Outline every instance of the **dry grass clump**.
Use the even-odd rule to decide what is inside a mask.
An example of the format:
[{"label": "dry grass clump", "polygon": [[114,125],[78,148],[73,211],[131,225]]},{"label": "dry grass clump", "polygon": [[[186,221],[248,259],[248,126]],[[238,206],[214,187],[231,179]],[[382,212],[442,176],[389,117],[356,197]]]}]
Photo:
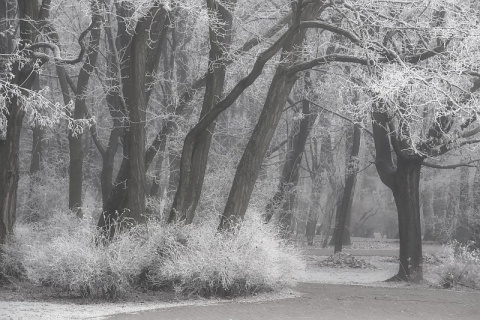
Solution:
[{"label": "dry grass clump", "polygon": [[184,242],[172,242],[162,248],[163,261],[152,269],[149,278],[151,283],[161,286],[172,286],[176,291],[188,294],[231,296],[275,289],[294,284],[296,271],[304,268],[304,264],[299,257],[294,248],[289,246],[278,236],[278,232],[272,226],[264,224],[260,219],[251,217],[239,225],[234,232],[218,233],[213,225],[206,223],[202,225],[185,227]]},{"label": "dry grass clump", "polygon": [[438,284],[445,288],[449,288],[457,286],[463,286],[475,289],[480,289],[480,251],[473,249],[468,246],[462,245],[456,242],[451,243],[451,244],[444,246],[441,252],[436,257],[439,262],[438,266],[432,268],[432,272],[436,275]]},{"label": "dry grass clump", "polygon": [[295,250],[282,241],[273,227],[263,224],[260,219],[250,218],[243,222],[233,233],[217,233],[214,222],[191,226],[166,225],[155,221],[124,230],[108,244],[98,241],[98,232],[93,222],[87,219],[79,220],[71,215],[56,213],[48,221],[17,225],[14,236],[4,250],[0,272],[9,277],[23,278],[36,284],[58,288],[77,296],[114,298],[138,286],[151,289],[173,289],[185,295],[220,296],[230,296],[280,288],[294,283],[296,271],[304,266]]}]

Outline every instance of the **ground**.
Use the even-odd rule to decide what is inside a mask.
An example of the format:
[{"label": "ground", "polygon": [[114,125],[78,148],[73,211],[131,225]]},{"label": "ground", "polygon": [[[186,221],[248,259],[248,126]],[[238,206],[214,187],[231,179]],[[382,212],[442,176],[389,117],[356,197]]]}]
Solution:
[{"label": "ground", "polygon": [[[304,252],[307,260],[307,269],[298,272],[299,286],[278,293],[262,295],[230,301],[212,300],[179,300],[173,294],[157,293],[136,293],[125,298],[125,301],[95,303],[79,298],[63,297],[44,288],[39,288],[22,284],[5,286],[0,289],[0,319],[137,319],[141,320],[150,319],[284,319],[360,319],[479,319],[480,311],[480,293],[470,290],[445,290],[432,285],[435,279],[429,270],[432,266],[427,262],[425,266],[426,280],[422,283],[414,285],[402,283],[387,283],[383,281],[398,272],[398,242],[385,240],[363,239],[354,239],[354,244],[345,250],[344,256],[332,258],[333,249],[300,246]],[[438,251],[441,246],[430,244],[424,244],[424,252],[428,255]]]}]

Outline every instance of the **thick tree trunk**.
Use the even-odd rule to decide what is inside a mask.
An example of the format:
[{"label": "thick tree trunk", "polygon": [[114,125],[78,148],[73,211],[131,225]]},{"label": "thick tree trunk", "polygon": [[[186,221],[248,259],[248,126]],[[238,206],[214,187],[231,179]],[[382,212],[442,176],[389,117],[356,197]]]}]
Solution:
[{"label": "thick tree trunk", "polygon": [[423,279],[422,266],[423,263],[420,215],[420,206],[419,191],[420,171],[423,159],[412,160],[408,160],[398,156],[397,161],[397,170],[394,181],[394,185],[392,189],[398,212],[400,245],[400,267],[398,273],[394,278],[405,281],[410,281],[417,282]]},{"label": "thick tree trunk", "polygon": [[[121,63],[122,67],[124,104],[128,113],[128,126],[124,129],[123,142],[123,151],[124,157],[114,185],[110,190],[108,198],[103,207],[103,213],[99,219],[98,226],[107,238],[112,238],[121,223],[126,221],[127,225],[146,222],[145,208],[146,202],[146,179],[145,172],[153,157],[148,162],[145,145],[146,108],[149,96],[146,89],[146,75],[156,70],[147,70],[147,65],[151,68],[156,68],[159,64],[146,58],[149,51],[159,49],[155,46],[149,49],[149,36],[152,29],[163,28],[166,20],[166,12],[155,4],[148,13],[137,22],[134,35],[130,38],[126,32],[123,25],[119,23],[119,38],[120,45],[124,47],[124,59]],[[124,16],[128,16],[129,12],[123,12],[124,8],[119,5],[118,10],[122,11]],[[159,59],[161,55],[157,54],[154,59]],[[148,55],[152,59],[154,56]]]},{"label": "thick tree trunk", "polygon": [[[16,209],[17,193],[19,177],[19,161],[20,135],[23,119],[25,114],[18,97],[11,92],[9,97],[6,101],[5,107],[8,112],[3,114],[7,121],[7,127],[2,129],[2,131],[6,130],[6,135],[4,132],[0,141],[0,244],[4,244],[13,231],[13,227],[16,217]],[[37,1],[18,0],[18,9],[20,21],[20,50],[24,47],[26,43],[33,43],[36,34],[36,30],[31,22],[36,20],[38,16],[38,5]],[[0,54],[10,55],[14,52],[13,42],[13,38],[9,37],[5,31],[9,29],[11,21],[15,20],[14,4],[8,1],[1,1],[0,3],[2,10],[0,17],[0,32],[1,36],[0,47]],[[32,88],[37,73],[33,68],[34,61],[27,62],[21,66],[17,61],[13,63],[12,70],[14,76],[14,85],[18,86],[22,89],[27,89],[21,93],[28,96],[28,90]]]},{"label": "thick tree trunk", "polygon": [[[82,198],[83,176],[83,159],[84,155],[83,150],[83,143],[82,143],[84,135],[83,133],[79,133],[76,135],[69,134],[69,154],[70,158],[69,165],[69,208],[76,213],[78,217],[82,217]],[[76,119],[83,119],[83,111],[81,117]]]},{"label": "thick tree trunk", "polygon": [[43,143],[45,132],[44,128],[40,125],[36,123],[32,129],[33,140],[32,141],[32,157],[30,167],[30,174],[33,175],[40,171],[42,159],[43,149]]},{"label": "thick tree trunk", "polygon": [[[202,109],[200,116],[200,120],[219,102],[223,94],[226,72],[226,65],[222,60],[225,58],[230,46],[232,38],[232,30],[233,17],[229,10],[232,10],[236,3],[236,0],[230,0],[224,4],[220,4],[215,0],[207,0],[207,6],[211,12],[216,14],[216,20],[210,23],[216,24],[209,29],[210,41],[210,46],[208,68],[206,79],[206,86]],[[196,139],[190,158],[190,179],[188,184],[180,184],[173,202],[172,208],[170,212],[169,221],[173,221],[177,219],[188,224],[192,223],[201,194],[213,132],[215,131],[216,122],[214,120],[207,128],[202,131]],[[227,4],[228,8],[224,7]]]},{"label": "thick tree trunk", "polygon": [[[388,125],[388,117],[386,113],[380,112],[373,112],[372,114],[374,139],[376,152],[376,167],[382,182],[392,190],[394,197],[398,213],[400,246],[400,264],[398,274],[388,280],[412,281],[414,282],[422,280],[423,276],[422,269],[422,246],[420,212],[419,185],[421,166],[424,158],[418,155],[412,155],[405,151],[398,145],[402,142],[399,141],[387,131]],[[393,162],[391,146],[394,146],[396,157],[396,167]]]},{"label": "thick tree trunk", "polygon": [[225,230],[236,225],[237,222],[243,219],[257,178],[265,155],[276,128],[289,94],[295,82],[294,78],[286,78],[282,74],[280,66],[272,81],[263,110],[238,166],[224,212],[221,218],[219,229]]},{"label": "thick tree trunk", "polygon": [[[287,66],[297,62],[300,58],[299,50],[305,38],[306,30],[302,29],[295,34],[292,39],[283,46],[281,57],[282,61],[279,65],[273,78],[261,114],[243,154],[238,166],[225,208],[220,221],[219,230],[227,230],[234,226],[237,222],[243,219],[264,158],[283,111],[285,105],[292,89],[296,81],[296,77],[288,77],[284,75],[284,70]],[[297,17],[303,20],[309,20],[316,15],[321,5],[322,4],[316,2],[306,6],[301,17]]]},{"label": "thick tree trunk", "polygon": [[114,168],[114,162],[120,138],[123,134],[123,128],[120,127],[120,121],[114,120],[113,122],[114,127],[111,131],[108,144],[105,150],[102,154],[102,167],[100,175],[100,181],[102,193],[102,207],[105,207],[107,204],[109,195],[111,191],[112,187]]},{"label": "thick tree trunk", "polygon": [[19,161],[20,135],[24,113],[18,104],[16,96],[6,105],[9,111],[7,125],[6,140],[0,140],[0,229],[0,244],[4,244],[6,240],[13,231],[13,226],[16,219],[16,204],[19,175]]},{"label": "thick tree trunk", "polygon": [[[101,25],[100,6],[97,1],[92,1],[92,18],[97,22],[90,33],[91,35],[87,54],[85,62],[79,73],[76,90],[75,104],[73,114],[73,120],[79,120],[84,119],[86,107],[86,96],[91,74],[95,66],[98,55],[98,48],[101,34],[100,27]],[[83,184],[83,165],[84,155],[83,144],[84,134],[80,132],[69,131],[69,152],[70,156],[69,173],[69,208],[75,212],[79,218],[83,216],[82,210]]]},{"label": "thick tree trunk", "polygon": [[340,204],[337,208],[336,221],[335,229],[333,238],[335,247],[334,252],[336,253],[342,251],[342,246],[350,244],[350,225],[346,223],[348,221],[351,214],[351,210],[356,182],[358,166],[358,157],[361,141],[361,128],[357,125],[353,125],[353,134],[349,133],[353,138],[346,138],[352,142],[351,151],[346,172],[345,186]]}]

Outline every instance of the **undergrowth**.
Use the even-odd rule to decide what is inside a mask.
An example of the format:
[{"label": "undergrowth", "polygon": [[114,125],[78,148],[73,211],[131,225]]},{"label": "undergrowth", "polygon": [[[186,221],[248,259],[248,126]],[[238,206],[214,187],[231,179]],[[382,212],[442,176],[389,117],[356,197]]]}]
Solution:
[{"label": "undergrowth", "polygon": [[19,278],[39,285],[48,286],[86,297],[115,298],[139,286],[153,290],[173,290],[184,295],[219,296],[233,296],[277,289],[294,284],[296,271],[305,267],[294,249],[282,241],[273,226],[266,225],[252,214],[233,232],[219,234],[213,221],[191,226],[167,225],[154,221],[120,232],[108,245],[98,240],[98,233],[94,223],[88,219],[77,219],[71,215],[56,213],[46,221],[31,223],[17,224],[13,238],[3,248],[4,253],[0,270],[4,276]]},{"label": "undergrowth", "polygon": [[444,246],[442,250],[437,256],[439,263],[439,265],[433,268],[433,272],[437,277],[438,284],[445,288],[449,288],[457,286],[462,286],[474,289],[480,289],[480,251],[474,249],[467,245],[463,245],[453,241],[451,244]]}]

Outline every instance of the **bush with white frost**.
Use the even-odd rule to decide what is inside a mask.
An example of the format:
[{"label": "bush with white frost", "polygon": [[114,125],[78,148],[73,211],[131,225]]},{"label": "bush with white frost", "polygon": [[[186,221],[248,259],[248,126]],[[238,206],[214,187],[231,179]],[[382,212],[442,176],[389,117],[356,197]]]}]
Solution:
[{"label": "bush with white frost", "polygon": [[159,286],[170,285],[178,291],[189,294],[232,296],[266,290],[270,290],[294,284],[297,271],[304,269],[304,265],[295,250],[280,239],[277,232],[272,226],[264,224],[259,218],[251,217],[239,225],[234,232],[218,233],[214,227],[208,224],[187,227],[183,243],[172,243],[168,246],[163,247],[164,260],[154,267],[149,275],[150,282]]},{"label": "bush with white frost", "polygon": [[211,296],[231,296],[275,289],[294,284],[297,271],[305,267],[294,249],[281,240],[273,226],[266,225],[258,218],[251,217],[239,225],[235,232],[218,233],[213,222],[187,226],[169,225],[153,222],[124,230],[107,245],[98,240],[98,233],[93,223],[86,219],[80,220],[71,215],[56,213],[48,221],[26,224],[17,224],[13,238],[4,248],[4,255],[0,270],[4,275],[25,279],[37,284],[58,288],[77,295],[114,298],[137,286],[142,286],[154,289],[174,289],[181,294]]},{"label": "bush with white frost", "polygon": [[451,244],[444,246],[441,252],[436,256],[440,262],[438,266],[434,267],[432,271],[436,275],[438,283],[445,288],[448,288],[456,286],[463,286],[475,289],[480,289],[480,251],[469,248],[469,246],[462,245],[456,242],[451,243]]}]

